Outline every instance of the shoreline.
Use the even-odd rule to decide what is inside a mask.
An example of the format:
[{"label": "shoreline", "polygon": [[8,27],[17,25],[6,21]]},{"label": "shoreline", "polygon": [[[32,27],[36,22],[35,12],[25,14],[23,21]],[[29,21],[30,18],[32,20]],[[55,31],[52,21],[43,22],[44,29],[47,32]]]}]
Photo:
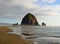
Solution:
[{"label": "shoreline", "polygon": [[10,34],[6,32],[11,32],[13,31],[9,28],[7,27],[9,26],[0,26],[0,44],[34,44],[30,41],[24,40],[20,35],[14,34]]}]

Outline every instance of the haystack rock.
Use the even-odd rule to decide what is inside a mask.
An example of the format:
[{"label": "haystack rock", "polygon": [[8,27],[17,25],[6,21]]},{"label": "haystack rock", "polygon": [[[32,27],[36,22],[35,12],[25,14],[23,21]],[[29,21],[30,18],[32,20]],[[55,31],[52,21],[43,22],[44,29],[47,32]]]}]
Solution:
[{"label": "haystack rock", "polygon": [[27,14],[27,16],[26,14],[22,20],[21,25],[33,25],[36,26],[34,25],[39,26],[39,24],[35,16],[30,13]]}]

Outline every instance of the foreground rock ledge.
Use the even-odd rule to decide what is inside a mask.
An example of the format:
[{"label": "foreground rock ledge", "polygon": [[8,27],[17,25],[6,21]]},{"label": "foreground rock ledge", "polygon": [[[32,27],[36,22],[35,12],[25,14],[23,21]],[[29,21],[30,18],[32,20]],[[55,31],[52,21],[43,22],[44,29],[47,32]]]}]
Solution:
[{"label": "foreground rock ledge", "polygon": [[30,13],[28,13],[28,14],[24,16],[22,20],[21,25],[30,25],[39,26],[39,24],[35,16]]}]

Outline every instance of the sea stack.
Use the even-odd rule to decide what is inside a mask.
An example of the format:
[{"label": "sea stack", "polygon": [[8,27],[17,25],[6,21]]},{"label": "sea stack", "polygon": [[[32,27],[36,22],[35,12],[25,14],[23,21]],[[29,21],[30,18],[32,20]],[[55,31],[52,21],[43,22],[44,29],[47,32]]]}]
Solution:
[{"label": "sea stack", "polygon": [[43,21],[41,25],[43,26],[47,26],[46,25]]},{"label": "sea stack", "polygon": [[30,13],[29,13],[25,15],[22,20],[21,25],[30,25],[39,26],[39,24],[35,16]]}]

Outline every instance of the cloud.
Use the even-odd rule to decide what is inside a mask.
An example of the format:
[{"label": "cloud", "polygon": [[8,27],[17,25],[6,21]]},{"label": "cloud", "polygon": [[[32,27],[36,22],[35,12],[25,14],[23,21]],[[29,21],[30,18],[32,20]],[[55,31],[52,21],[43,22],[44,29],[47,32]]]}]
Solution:
[{"label": "cloud", "polygon": [[11,2],[15,5],[22,6],[28,8],[34,8],[38,6],[33,3],[38,2],[38,0],[11,0]]},{"label": "cloud", "polygon": [[34,4],[34,2],[38,1],[36,0],[0,0],[0,16],[4,17],[7,16],[14,16],[26,14],[26,13],[32,11],[30,10],[34,10],[31,8],[38,8],[37,5]]},{"label": "cloud", "polygon": [[42,3],[46,3],[50,4],[55,2],[57,0],[42,0]]},{"label": "cloud", "polygon": [[[59,11],[60,13],[60,5],[50,6],[52,5],[42,5],[42,6],[34,3],[39,1],[37,0],[0,0],[0,18],[3,17],[17,18],[18,18],[18,19],[23,17],[25,14],[29,13],[29,12],[33,14],[37,17],[42,16],[55,16],[60,14]],[[57,0],[42,0],[43,3],[47,2],[48,3],[52,3],[56,1]]]},{"label": "cloud", "polygon": [[59,11],[60,13],[60,5],[55,5],[53,6],[46,6],[42,9],[44,9],[46,14],[54,16],[55,14],[55,16],[58,15],[56,16],[60,15]]}]

